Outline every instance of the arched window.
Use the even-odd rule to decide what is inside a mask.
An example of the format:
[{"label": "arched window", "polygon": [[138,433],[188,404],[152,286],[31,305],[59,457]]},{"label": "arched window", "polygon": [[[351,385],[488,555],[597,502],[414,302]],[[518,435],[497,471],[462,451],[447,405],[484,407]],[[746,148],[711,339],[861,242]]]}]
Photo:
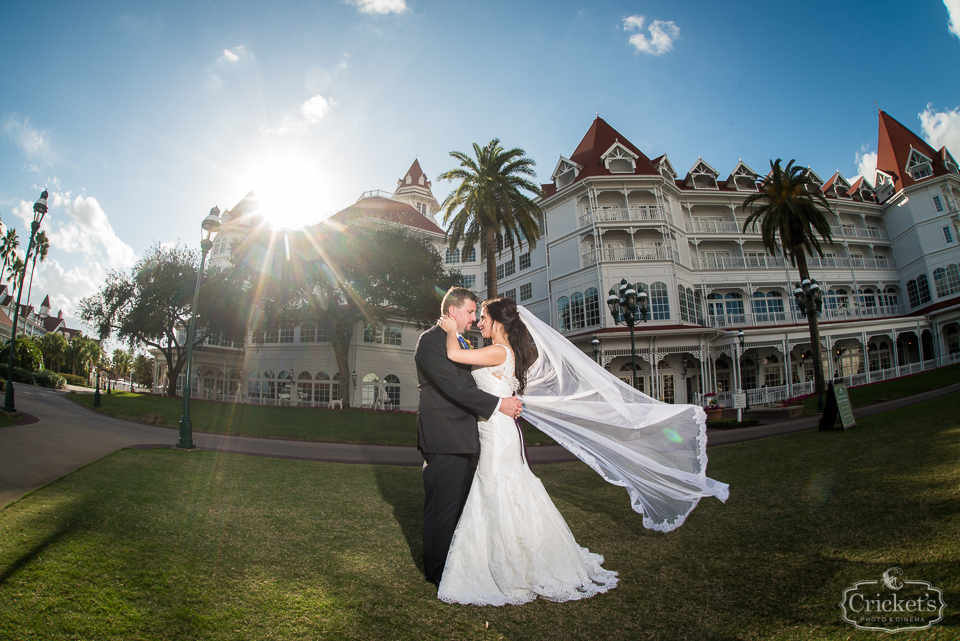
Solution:
[{"label": "arched window", "polygon": [[570,300],[570,329],[578,329],[583,328],[585,324],[584,311],[584,295],[578,292],[571,295]]},{"label": "arched window", "polygon": [[911,308],[919,306],[920,302],[919,293],[916,280],[910,280],[907,284],[907,290],[909,303]]},{"label": "arched window", "polygon": [[402,329],[398,326],[392,325],[388,325],[384,328],[383,341],[384,344],[391,345],[400,346],[402,342]]},{"label": "arched window", "polygon": [[703,325],[704,323],[703,304],[700,291],[695,292],[688,287],[687,292],[689,301],[692,296],[695,306],[695,318],[697,319],[697,323]]},{"label": "arched window", "polygon": [[311,403],[315,400],[314,393],[314,385],[311,374],[306,371],[301,371],[297,378],[297,399],[298,403]]},{"label": "arched window", "polygon": [[463,262],[467,263],[470,262],[476,262],[476,246],[472,246],[468,248],[464,248],[463,255]]},{"label": "arched window", "polygon": [[292,372],[288,371],[281,371],[278,376],[277,387],[277,396],[278,400],[289,401],[290,399]]},{"label": "arched window", "polygon": [[949,294],[949,290],[947,282],[946,270],[941,267],[934,270],[933,275],[936,294],[939,297],[943,297]]},{"label": "arched window", "polygon": [[570,303],[568,297],[564,296],[558,300],[558,331],[562,333],[570,330]]},{"label": "arched window", "polygon": [[383,335],[380,327],[368,323],[364,323],[363,343],[382,343],[383,339]]},{"label": "arched window", "polygon": [[397,407],[400,405],[400,379],[395,375],[386,375],[384,380],[385,384],[386,396],[385,403]]},{"label": "arched window", "polygon": [[662,282],[654,282],[650,288],[650,306],[653,320],[666,320],[670,318],[668,291],[666,284]]},{"label": "arched window", "polygon": [[362,404],[365,406],[370,406],[374,405],[379,396],[379,392],[378,385],[380,378],[376,373],[368,373],[363,376],[362,383]]},{"label": "arched window", "polygon": [[877,304],[876,299],[874,292],[871,288],[861,288],[860,293],[860,304],[867,308],[875,308]]},{"label": "arched window", "polygon": [[586,326],[592,326],[599,325],[601,321],[600,312],[599,291],[595,288],[586,289],[585,297]]},{"label": "arched window", "polygon": [[762,292],[757,291],[752,294],[751,299],[751,305],[753,313],[757,322],[767,322],[769,319],[767,315],[767,304],[766,295]]},{"label": "arched window", "polygon": [[321,403],[329,403],[331,398],[331,387],[329,374],[321,370],[316,376],[315,391],[314,401]]},{"label": "arched window", "polygon": [[260,372],[257,370],[253,370],[249,373],[248,380],[248,397],[252,399],[259,399],[261,395],[260,390]]},{"label": "arched window", "polygon": [[960,271],[955,263],[947,266],[947,278],[948,290],[950,294],[960,293]]},{"label": "arched window", "polygon": [[459,248],[447,248],[445,255],[445,264],[454,264],[460,262],[460,253]]},{"label": "arched window", "polygon": [[707,295],[707,304],[709,316],[723,316],[725,315],[723,303],[723,298],[722,294],[712,292]]},{"label": "arched window", "polygon": [[785,316],[782,292],[773,290],[766,293],[768,313],[772,315],[773,320],[785,320]]},{"label": "arched window", "polygon": [[276,400],[276,385],[275,376],[273,372],[269,370],[265,370],[262,375],[261,394],[262,398],[269,400]]},{"label": "arched window", "polygon": [[917,278],[917,286],[920,302],[921,304],[930,303],[931,298],[927,276],[923,274]]}]

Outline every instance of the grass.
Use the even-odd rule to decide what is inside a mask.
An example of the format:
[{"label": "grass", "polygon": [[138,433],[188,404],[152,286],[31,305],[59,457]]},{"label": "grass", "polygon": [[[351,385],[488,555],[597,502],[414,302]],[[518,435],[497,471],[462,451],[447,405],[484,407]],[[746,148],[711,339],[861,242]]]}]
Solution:
[{"label": "grass", "polygon": [[[955,364],[896,379],[849,388],[848,393],[853,409],[885,401],[893,400],[917,394],[960,382],[960,364]],[[816,415],[817,396],[816,395],[803,399],[803,416]]]},{"label": "grass", "polygon": [[[190,414],[194,430],[211,433],[311,441],[413,446],[417,444],[417,418],[415,413],[266,406],[195,400],[190,401]],[[101,406],[97,411],[119,418],[136,421],[144,414],[159,413],[162,417],[162,426],[178,428],[183,408],[182,399],[126,392],[115,391],[110,394],[101,393]],[[553,444],[551,439],[531,426],[524,425],[524,438],[529,445]],[[68,393],[68,398],[91,408],[93,404],[93,394]]]},{"label": "grass", "polygon": [[0,428],[19,424],[19,419],[7,415],[0,412]]},{"label": "grass", "polygon": [[565,605],[539,601],[521,607],[483,608],[442,604],[419,572],[421,479],[416,468],[328,464],[201,452],[121,450],[0,510],[0,638],[33,639],[651,639],[742,640],[877,639],[878,634],[858,631],[842,621],[838,605],[844,589],[898,565],[907,578],[926,580],[945,591],[945,619],[932,630],[903,638],[956,639],[960,634],[960,423],[955,410],[960,394],[865,419],[852,430],[820,433],[812,431],[711,449],[709,475],[732,485],[728,504],[706,499],[677,531],[664,535],[644,529],[622,489],[606,484],[582,463],[539,465],[535,469],[581,544],[606,556],[606,567],[620,572],[621,586],[607,594]]}]

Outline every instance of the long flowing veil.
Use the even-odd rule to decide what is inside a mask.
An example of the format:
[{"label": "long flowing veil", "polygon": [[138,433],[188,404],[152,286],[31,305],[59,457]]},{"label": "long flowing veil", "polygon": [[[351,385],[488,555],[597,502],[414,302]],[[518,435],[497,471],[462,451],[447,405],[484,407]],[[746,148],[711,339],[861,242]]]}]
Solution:
[{"label": "long flowing veil", "polygon": [[627,489],[634,510],[642,515],[644,527],[665,532],[680,526],[702,497],[714,496],[724,502],[729,494],[728,485],[706,477],[706,416],[701,406],[662,403],[636,390],[609,373],[566,339],[524,307],[518,306],[521,318],[535,342],[539,356],[527,372],[523,417],[575,455],[610,483]]}]

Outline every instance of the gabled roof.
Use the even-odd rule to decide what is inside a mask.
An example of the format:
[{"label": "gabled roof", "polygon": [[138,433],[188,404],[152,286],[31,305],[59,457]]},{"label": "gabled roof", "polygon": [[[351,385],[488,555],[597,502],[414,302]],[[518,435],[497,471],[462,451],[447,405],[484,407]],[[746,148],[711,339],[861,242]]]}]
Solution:
[{"label": "gabled roof", "polygon": [[419,229],[435,234],[444,235],[444,231],[412,206],[407,203],[380,196],[374,196],[361,199],[352,205],[330,217],[328,221],[344,224],[364,219],[372,219]]},{"label": "gabled roof", "polygon": [[264,219],[258,212],[260,205],[254,191],[251,191],[231,209],[224,212],[221,219],[223,224],[227,224],[245,226],[252,228],[256,227],[263,223]]},{"label": "gabled roof", "polygon": [[821,188],[822,193],[826,194],[836,186],[836,194],[839,196],[849,196],[851,185],[838,171],[825,182]]},{"label": "gabled roof", "polygon": [[876,198],[873,188],[865,177],[861,176],[851,185],[847,193],[850,197],[875,202]]},{"label": "gabled roof", "polygon": [[934,177],[949,173],[943,163],[943,157],[921,138],[888,114],[880,110],[879,115],[879,124],[877,169],[886,173],[894,178],[895,191],[899,191],[916,183],[912,176],[905,170],[912,151],[914,150],[931,159],[931,167]]},{"label": "gabled roof", "polygon": [[625,174],[615,174],[607,170],[602,160],[603,155],[617,142],[630,152],[636,155],[636,165],[633,175],[651,175],[658,176],[659,172],[654,167],[648,157],[620,133],[598,116],[593,122],[569,160],[582,168],[574,182],[593,176],[621,176]]},{"label": "gabled roof", "polygon": [[749,177],[752,181],[751,188],[756,190],[756,181],[760,176],[740,159],[734,168],[724,182],[725,186],[731,189],[735,189],[739,190],[740,188],[736,183],[737,178],[742,178]]},{"label": "gabled roof", "polygon": [[49,295],[46,295],[41,304],[41,308],[50,308],[50,302]]},{"label": "gabled roof", "polygon": [[43,319],[42,323],[46,332],[51,333],[57,331],[62,324],[65,328],[65,323],[63,317],[56,317],[50,316]]},{"label": "gabled roof", "polygon": [[[432,197],[431,185],[432,183],[428,180],[417,159],[415,159],[410,168],[403,178],[398,180],[398,186],[395,193],[399,194],[405,191],[410,191],[415,189],[419,191],[426,190]],[[424,183],[421,184],[421,178]]]},{"label": "gabled roof", "polygon": [[8,327],[12,329],[13,325],[12,321],[6,313],[2,310],[0,310],[0,326]]}]

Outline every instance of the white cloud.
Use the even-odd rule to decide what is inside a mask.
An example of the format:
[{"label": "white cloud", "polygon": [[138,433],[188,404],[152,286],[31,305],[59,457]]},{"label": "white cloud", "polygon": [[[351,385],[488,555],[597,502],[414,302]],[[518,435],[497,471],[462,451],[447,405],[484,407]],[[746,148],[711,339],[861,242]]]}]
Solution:
[{"label": "white cloud", "polygon": [[408,10],[405,0],[350,0],[350,4],[357,6],[361,12],[375,14],[402,13]]},{"label": "white cloud", "polygon": [[[83,263],[104,262],[108,268],[123,269],[131,267],[137,259],[134,250],[116,235],[105,212],[95,198],[78,196],[72,199],[70,193],[62,194],[51,192],[48,202],[50,208],[43,225],[50,240],[51,249],[77,255]],[[33,202],[23,201],[11,212],[24,221],[23,230],[28,229],[33,213]]]},{"label": "white cloud", "polygon": [[221,54],[216,60],[208,69],[208,87],[214,90],[219,89],[226,83],[220,72],[228,72],[232,69],[236,68],[254,58],[254,53],[242,45],[223,49]]},{"label": "white cloud", "polygon": [[855,161],[858,167],[858,175],[864,177],[871,185],[875,186],[876,182],[877,152],[868,152],[869,145],[865,143],[855,155]]},{"label": "white cloud", "polygon": [[279,127],[265,130],[273,133],[282,134],[291,131],[301,130],[318,123],[329,113],[337,103],[318,94],[303,102],[295,112],[285,115]]},{"label": "white cloud", "polygon": [[246,49],[244,45],[239,45],[232,48],[225,48],[222,53],[222,54],[217,60],[218,63],[234,65],[253,57],[253,53]]},{"label": "white cloud", "polygon": [[3,122],[3,131],[4,137],[15,144],[30,158],[36,158],[50,163],[56,155],[52,147],[48,136],[42,131],[37,129],[31,125],[28,118],[22,118],[16,113],[6,115]]},{"label": "white cloud", "polygon": [[921,132],[926,141],[938,151],[942,146],[946,146],[955,157],[960,156],[960,107],[950,110],[939,112],[934,109],[930,103],[919,116],[921,123]]},{"label": "white cloud", "polygon": [[[80,300],[97,292],[103,283],[106,276],[106,270],[96,261],[84,262],[70,269],[65,267],[56,259],[51,257],[42,263],[37,263],[31,295],[31,300],[37,307],[44,296],[49,295],[51,300],[51,308],[53,316],[62,309],[66,318],[76,319]],[[78,322],[68,322],[68,326],[78,328]]]},{"label": "white cloud", "polygon": [[960,38],[960,0],[942,0],[947,10],[948,16],[948,26],[950,33]]},{"label": "white cloud", "polygon": [[647,29],[649,36],[641,32],[646,18],[641,15],[634,15],[623,19],[623,29],[627,31],[639,31],[630,36],[629,41],[638,51],[651,55],[659,56],[671,50],[674,42],[679,36],[680,30],[673,21],[654,20]]}]

